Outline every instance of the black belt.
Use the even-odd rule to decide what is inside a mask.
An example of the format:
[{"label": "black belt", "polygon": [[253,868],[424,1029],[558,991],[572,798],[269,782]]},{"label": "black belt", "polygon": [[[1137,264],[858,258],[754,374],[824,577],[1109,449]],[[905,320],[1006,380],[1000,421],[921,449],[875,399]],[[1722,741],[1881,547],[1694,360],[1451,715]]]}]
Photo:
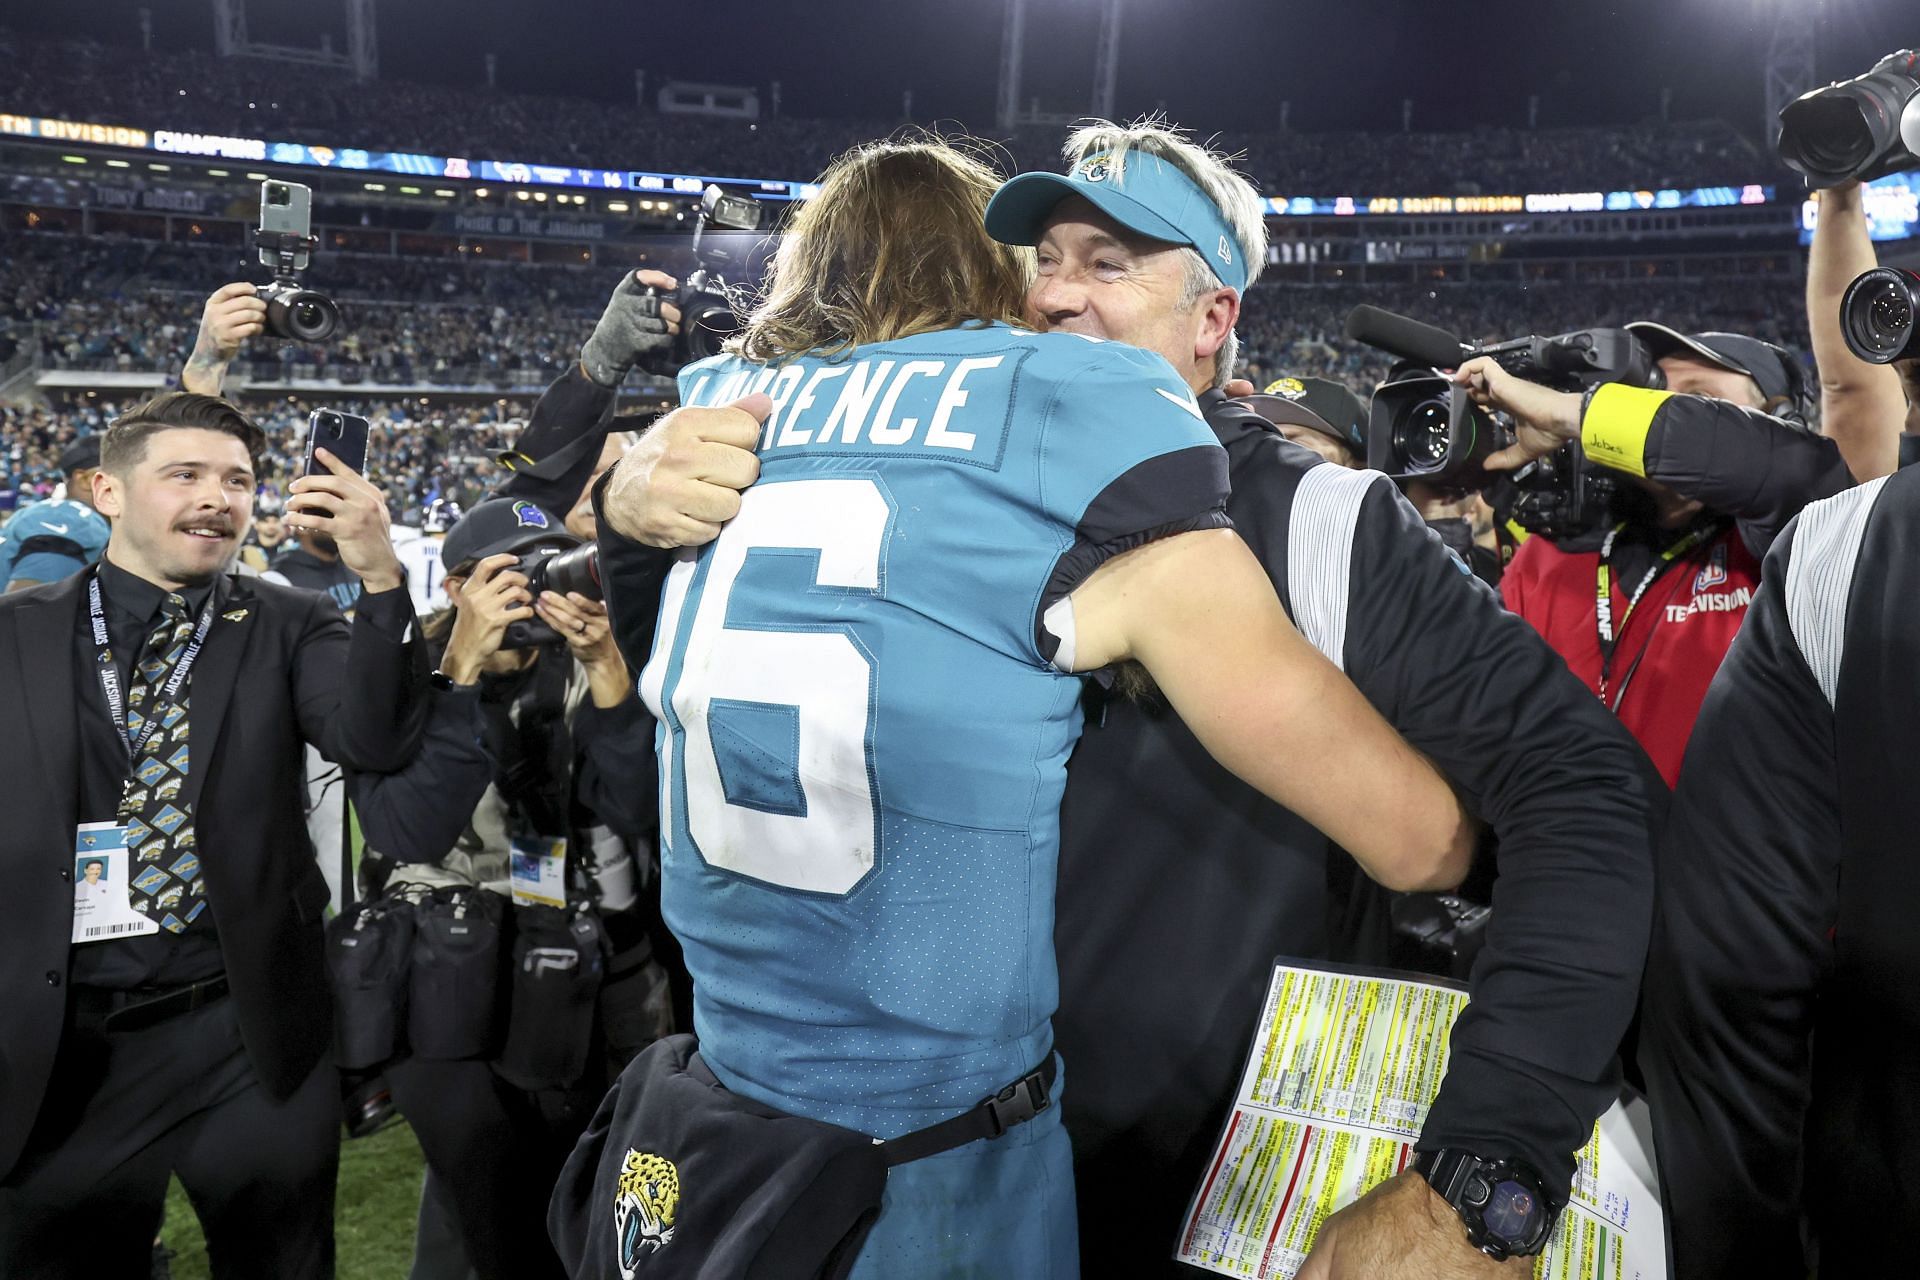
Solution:
[{"label": "black belt", "polygon": [[885,1141],[882,1145],[887,1165],[891,1166],[925,1158],[982,1139],[994,1139],[1003,1136],[1009,1129],[1032,1119],[1052,1105],[1050,1091],[1057,1074],[1057,1057],[1050,1053],[1043,1065],[957,1117]]},{"label": "black belt", "polygon": [[212,978],[184,985],[164,987],[144,987],[122,990],[76,987],[76,1011],[110,1032],[138,1031],[208,1005],[230,994],[227,975],[223,973]]}]

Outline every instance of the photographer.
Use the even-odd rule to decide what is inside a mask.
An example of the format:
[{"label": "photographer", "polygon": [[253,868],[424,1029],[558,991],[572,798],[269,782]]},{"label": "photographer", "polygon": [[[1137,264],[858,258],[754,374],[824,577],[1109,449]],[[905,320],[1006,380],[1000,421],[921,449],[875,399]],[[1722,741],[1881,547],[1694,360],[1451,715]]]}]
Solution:
[{"label": "photographer", "polygon": [[1610,382],[1583,394],[1551,390],[1516,378],[1486,356],[1470,360],[1452,376],[1481,407],[1509,412],[1516,421],[1517,443],[1487,459],[1488,470],[1515,470],[1578,439],[1586,460],[1614,471],[1621,482],[1606,526],[1556,542],[1534,536],[1520,548],[1501,581],[1506,606],[1532,624],[1637,738],[1670,786],[1676,779],[1694,718],[1760,581],[1760,559],[1775,536],[1806,502],[1838,492],[1854,483],[1837,445],[1806,430],[1807,396],[1797,365],[1787,352],[1747,336],[1719,333],[1685,336],[1658,324],[1641,322],[1627,327],[1655,356],[1669,390],[1659,392]]},{"label": "photographer", "polygon": [[[422,1208],[423,1242],[440,1210],[451,1209],[466,1260],[448,1274],[519,1278],[560,1274],[539,1213],[562,1161],[619,1064],[672,1027],[666,992],[633,900],[629,841],[650,832],[654,819],[652,734],[600,603],[578,592],[534,592],[521,557],[580,546],[549,514],[523,499],[497,498],[480,503],[449,532],[443,551],[451,609],[427,619],[423,630],[440,663],[421,752],[398,774],[354,777],[351,792],[368,840],[366,873],[388,891],[362,912],[404,896],[412,903],[415,938],[427,937],[435,911],[458,910],[475,930],[497,932],[495,961],[481,960],[477,984],[442,981],[423,941],[413,944],[407,1054],[384,1068],[397,1106],[412,1121],[431,1170]],[[466,1052],[456,1053],[449,1024],[466,1026]],[[421,1267],[439,1274],[423,1245]]]}]

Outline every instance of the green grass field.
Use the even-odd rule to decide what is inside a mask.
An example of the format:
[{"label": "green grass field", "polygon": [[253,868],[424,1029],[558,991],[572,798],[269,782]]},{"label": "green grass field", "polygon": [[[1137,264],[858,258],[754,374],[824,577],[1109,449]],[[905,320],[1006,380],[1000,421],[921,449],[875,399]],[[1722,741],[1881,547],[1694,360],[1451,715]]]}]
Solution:
[{"label": "green grass field", "polygon": [[[403,1280],[411,1263],[418,1203],[424,1170],[423,1156],[409,1126],[397,1121],[372,1137],[343,1143],[335,1211],[338,1280]],[[164,1240],[175,1253],[171,1267],[174,1280],[207,1280],[210,1274],[203,1237],[185,1192],[176,1180],[169,1189]]]}]

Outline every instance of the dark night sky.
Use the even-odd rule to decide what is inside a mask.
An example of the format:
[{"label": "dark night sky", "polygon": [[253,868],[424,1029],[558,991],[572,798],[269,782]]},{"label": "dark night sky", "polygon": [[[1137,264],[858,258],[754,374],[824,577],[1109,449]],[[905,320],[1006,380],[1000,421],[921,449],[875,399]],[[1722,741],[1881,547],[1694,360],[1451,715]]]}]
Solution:
[{"label": "dark night sky", "polygon": [[[1401,98],[1413,98],[1417,129],[1524,123],[1528,95],[1540,94],[1542,125],[1628,122],[1656,114],[1661,87],[1672,87],[1676,118],[1717,115],[1757,133],[1766,34],[1778,5],[1808,6],[1819,14],[1818,69],[1823,80],[1859,74],[1884,52],[1920,41],[1914,0],[1494,0],[1454,5],[1397,0],[1127,0],[1117,108],[1124,116],[1164,103],[1175,119],[1194,128],[1271,128],[1287,99],[1294,128],[1398,128]],[[631,102],[633,68],[648,70],[650,92],[664,77],[760,85],[782,80],[786,114],[895,118],[903,89],[913,89],[916,120],[958,119],[990,128],[1004,0],[816,0],[810,4],[668,0],[377,0],[383,75],[443,82],[483,82],[483,53],[499,53],[501,87]],[[1030,0],[1025,96],[1040,94],[1047,109],[1080,112],[1089,102],[1099,0]],[[24,31],[136,42],[137,0],[64,0],[0,18]],[[344,48],[344,0],[248,0],[253,38],[314,45],[326,26]],[[162,46],[210,48],[212,25],[209,0],[148,0]]]}]

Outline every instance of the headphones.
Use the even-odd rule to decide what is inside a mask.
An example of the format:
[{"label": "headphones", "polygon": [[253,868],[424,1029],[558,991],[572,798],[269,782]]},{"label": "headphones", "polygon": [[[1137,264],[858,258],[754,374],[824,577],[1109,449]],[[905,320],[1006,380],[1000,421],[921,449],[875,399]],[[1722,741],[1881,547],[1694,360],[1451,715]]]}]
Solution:
[{"label": "headphones", "polygon": [[1764,411],[1779,419],[1803,430],[1813,431],[1810,421],[1813,410],[1812,391],[1804,368],[1798,359],[1787,349],[1763,340],[1756,339],[1776,358],[1786,378],[1787,390],[1785,396],[1771,397]]}]

